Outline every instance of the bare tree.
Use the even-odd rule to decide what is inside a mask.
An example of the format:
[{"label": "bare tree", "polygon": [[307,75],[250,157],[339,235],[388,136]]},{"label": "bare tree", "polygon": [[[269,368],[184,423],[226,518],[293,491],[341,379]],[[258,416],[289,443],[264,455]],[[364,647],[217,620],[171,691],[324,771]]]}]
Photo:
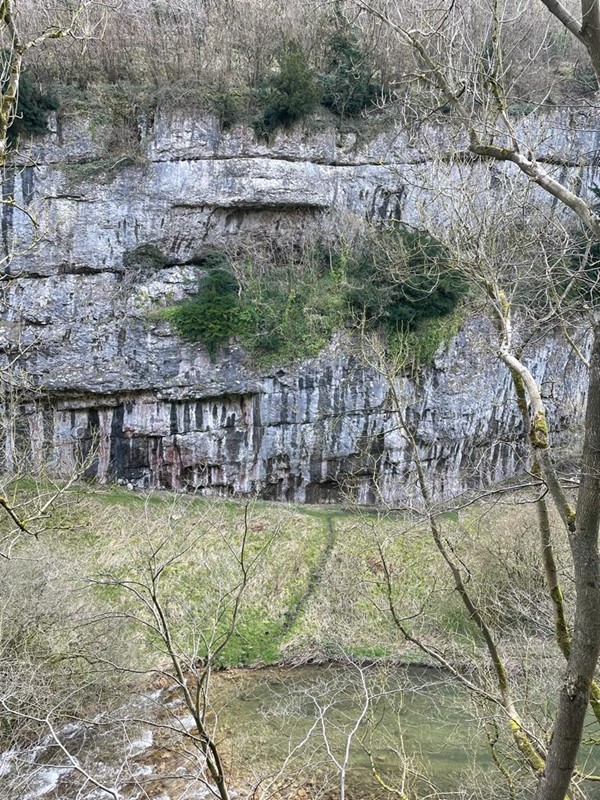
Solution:
[{"label": "bare tree", "polygon": [[[209,525],[190,510],[178,512],[180,504],[175,500],[168,529],[164,531],[164,520],[156,518],[147,504],[138,529],[141,542],[131,568],[123,568],[122,561],[115,570],[90,578],[91,585],[117,591],[122,598],[124,609],[110,613],[112,619],[119,620],[143,633],[150,643],[156,667],[151,671],[182,704],[192,723],[186,726],[179,715],[172,714],[158,723],[143,719],[146,724],[179,737],[183,743],[188,763],[186,771],[220,800],[230,800],[230,788],[218,724],[217,706],[212,702],[212,674],[237,631],[245,593],[259,572],[277,530],[255,534],[250,525],[252,510],[250,503],[244,506],[240,532],[235,525]],[[191,600],[196,595],[190,583],[195,581],[202,587],[202,599]]]},{"label": "bare tree", "polygon": [[[424,12],[416,26],[405,25],[405,8],[395,3],[378,4],[358,0],[357,6],[394,30],[414,54],[421,80],[431,89],[431,97],[449,110],[451,121],[467,134],[466,148],[472,157],[511,163],[525,176],[577,217],[595,240],[600,239],[600,220],[591,201],[573,191],[538,160],[535,151],[525,146],[509,114],[506,89],[503,82],[506,72],[502,47],[503,5],[495,0],[489,6],[490,22],[486,41],[469,47],[470,69],[456,69],[457,50],[469,41],[463,10],[452,4]],[[600,331],[597,325],[590,359],[589,380],[580,484],[576,506],[570,515],[567,525],[573,561],[577,599],[567,669],[560,693],[552,740],[536,791],[536,800],[562,800],[567,794],[581,739],[584,720],[600,649],[600,584],[598,542],[600,514]],[[544,480],[550,486],[555,485],[548,459],[548,433],[546,412],[536,387],[510,352],[505,318],[505,335],[497,354],[522,381],[529,406],[530,438]],[[586,46],[594,69],[598,75],[600,39],[597,2],[583,1],[581,18],[578,22],[558,3],[545,3],[562,24]]]},{"label": "bare tree", "polygon": [[597,0],[581,0],[579,18],[573,14],[567,5],[563,5],[559,0],[540,0],[546,7],[575,38],[585,46],[598,81],[600,84],[600,5]]},{"label": "bare tree", "polygon": [[0,61],[0,83],[2,87],[2,93],[0,105],[0,168],[5,163],[8,132],[17,111],[20,82],[25,58],[28,52],[49,40],[67,37],[86,39],[101,35],[106,16],[106,11],[117,4],[101,3],[96,0],[80,0],[76,3],[53,3],[46,7],[43,17],[44,27],[32,35],[22,36],[19,16],[20,6],[18,0],[3,0],[0,4],[0,41],[2,45],[2,57]]}]

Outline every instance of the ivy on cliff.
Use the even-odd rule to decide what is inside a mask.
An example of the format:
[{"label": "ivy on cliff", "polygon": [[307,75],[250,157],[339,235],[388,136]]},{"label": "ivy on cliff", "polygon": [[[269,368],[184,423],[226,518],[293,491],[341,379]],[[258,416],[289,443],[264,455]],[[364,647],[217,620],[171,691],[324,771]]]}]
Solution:
[{"label": "ivy on cliff", "polygon": [[205,272],[199,283],[197,295],[163,312],[185,340],[202,343],[214,360],[220,347],[236,336],[255,362],[263,366],[275,362],[287,362],[316,355],[341,327],[384,330],[391,347],[402,337],[403,346],[408,346],[419,363],[429,361],[443,340],[457,330],[456,310],[468,287],[451,267],[447,251],[426,232],[396,225],[373,233],[359,249],[339,248],[335,250],[317,245],[304,251],[301,257],[276,258],[259,268],[250,257],[236,264],[235,277],[230,263],[223,254],[214,252],[207,255],[200,265]]}]

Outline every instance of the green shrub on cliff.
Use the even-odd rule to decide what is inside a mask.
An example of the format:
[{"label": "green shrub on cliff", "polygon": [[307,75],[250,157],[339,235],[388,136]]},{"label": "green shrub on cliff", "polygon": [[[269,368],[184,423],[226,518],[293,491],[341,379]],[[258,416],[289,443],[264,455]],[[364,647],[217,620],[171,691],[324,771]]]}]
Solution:
[{"label": "green shrub on cliff", "polygon": [[372,236],[360,253],[349,261],[348,274],[349,283],[348,298],[352,311],[370,327],[381,326],[392,334],[402,331],[415,331],[424,320],[441,318],[452,313],[467,290],[467,286],[459,274],[451,268],[450,255],[443,245],[425,231],[398,224]]},{"label": "green shrub on cliff", "polygon": [[200,265],[208,271],[200,280],[197,295],[163,312],[165,317],[172,322],[179,334],[186,340],[203,344],[207,349],[211,359],[215,358],[219,347],[226,343],[231,336],[237,332],[239,323],[239,308],[238,287],[234,277],[229,270],[226,258],[217,252],[207,254]]},{"label": "green shrub on cliff", "polygon": [[346,305],[345,288],[323,251],[314,248],[299,261],[283,258],[268,265],[268,272],[255,271],[252,259],[246,259],[245,264],[237,266],[244,274],[241,289],[226,256],[215,252],[206,256],[200,264],[208,272],[199,282],[197,295],[163,311],[161,315],[172,323],[182,339],[203,344],[214,360],[219,347],[236,335],[257,365],[266,366],[274,362],[282,363],[317,355],[344,321]]},{"label": "green shrub on cliff", "polygon": [[146,272],[163,268],[167,263],[167,259],[163,251],[154,244],[148,243],[139,246],[132,250],[126,251],[123,256],[123,265],[128,270],[132,270],[136,269]]},{"label": "green shrub on cliff", "polygon": [[306,54],[296,42],[289,42],[278,56],[278,71],[266,77],[257,88],[256,93],[259,104],[263,110],[260,117],[255,123],[255,131],[260,135],[266,135],[281,126],[288,127],[314,111],[320,102],[320,91],[314,70],[310,66]]},{"label": "green shrub on cliff", "polygon": [[447,251],[427,233],[398,225],[386,231],[377,231],[355,252],[342,248],[335,251],[319,246],[307,247],[301,254],[295,253],[246,256],[235,265],[236,280],[227,257],[215,252],[206,256],[200,265],[208,271],[200,281],[197,295],[163,312],[183,338],[203,344],[214,359],[219,347],[235,335],[256,364],[262,366],[316,356],[340,328],[383,329],[391,347],[401,346],[410,350],[412,362],[420,364],[429,362],[442,342],[455,332],[459,324],[456,309],[466,290],[465,284],[450,267]]},{"label": "green shrub on cliff", "polygon": [[242,324],[240,328],[241,342],[257,363],[265,365],[275,362],[285,362],[317,355],[331,339],[336,330],[342,326],[346,316],[345,287],[320,248],[311,248],[297,261],[291,256],[271,265],[268,274],[257,277],[250,275],[245,284],[242,296]]},{"label": "green shrub on cliff", "polygon": [[9,142],[14,145],[20,136],[24,134],[41,134],[47,132],[48,112],[58,108],[58,101],[51,94],[41,91],[28,76],[27,72],[22,72],[20,80],[18,101],[15,118],[8,132]]}]

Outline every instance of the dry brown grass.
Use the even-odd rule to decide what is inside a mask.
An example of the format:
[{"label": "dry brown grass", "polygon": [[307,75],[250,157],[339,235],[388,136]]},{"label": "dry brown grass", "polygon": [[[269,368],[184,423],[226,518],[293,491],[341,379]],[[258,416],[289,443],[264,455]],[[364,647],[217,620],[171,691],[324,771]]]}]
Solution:
[{"label": "dry brown grass", "polygon": [[[97,83],[143,85],[159,91],[161,102],[186,106],[198,95],[248,89],[275,68],[277,51],[290,39],[300,43],[318,72],[326,68],[329,41],[335,29],[333,4],[316,0],[217,0],[201,3],[191,0],[168,3],[158,0],[124,0],[109,7],[104,24],[96,30],[97,37],[87,41],[73,39],[50,42],[32,54],[30,70],[45,85],[74,84],[83,90]],[[519,114],[527,111],[532,103],[561,102],[586,90],[585,55],[543,8],[526,0],[506,0],[500,6],[504,52],[502,81],[509,91],[510,103]],[[379,0],[372,5],[408,27],[418,25],[427,35],[427,41],[452,63],[456,80],[473,87],[486,71],[491,33],[491,0],[452,4],[430,4],[422,0],[406,3],[395,0]],[[360,3],[350,0],[340,5],[370,59],[377,78],[400,100],[414,107],[426,92],[419,76],[423,69],[392,29],[360,8]],[[38,31],[61,12],[62,2],[40,3],[35,0],[20,0],[20,22],[27,30]],[[89,11],[90,31],[99,8]],[[98,4],[105,12],[107,4]]]}]

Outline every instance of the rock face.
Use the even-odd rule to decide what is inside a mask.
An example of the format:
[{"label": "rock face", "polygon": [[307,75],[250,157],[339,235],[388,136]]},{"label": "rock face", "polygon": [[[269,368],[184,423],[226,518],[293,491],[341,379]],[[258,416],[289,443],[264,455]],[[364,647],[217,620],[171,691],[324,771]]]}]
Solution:
[{"label": "rock face", "polygon": [[[64,473],[75,467],[75,459],[94,449],[95,455],[87,471],[102,480],[122,478],[138,486],[194,489],[208,494],[257,494],[270,499],[333,503],[350,496],[365,504],[384,500],[395,505],[416,501],[413,466],[390,399],[388,381],[334,344],[319,359],[263,377],[250,377],[230,362],[215,368],[205,364],[208,381],[180,387],[54,397],[52,413],[39,409],[30,413],[31,438],[41,448],[49,440],[57,468]],[[481,321],[469,324],[417,383],[404,379],[397,382],[402,410],[417,433],[420,450],[437,497],[449,497],[517,473],[523,457],[517,444],[521,428],[510,379],[503,367],[486,353]],[[578,419],[583,400],[584,380],[565,347],[550,336],[537,351],[532,367],[545,388],[547,400],[558,430]]]},{"label": "rock face", "polygon": [[[291,237],[312,229],[323,231],[367,217],[418,221],[420,204],[437,202],[421,187],[441,173],[451,187],[466,179],[458,167],[433,162],[430,155],[457,146],[443,130],[389,132],[364,145],[333,132],[281,135],[268,145],[256,142],[248,128],[222,134],[214,120],[173,115],[158,118],[141,132],[140,163],[126,166],[108,161],[101,136],[83,121],[71,120],[31,146],[22,167],[9,168],[3,182],[4,197],[15,201],[2,206],[2,235],[7,256],[1,302],[0,347],[7,362],[15,358],[45,394],[27,406],[20,428],[31,442],[36,460],[50,460],[57,471],[69,471],[80,456],[91,453],[87,471],[102,480],[123,479],[139,486],[183,488],[219,494],[256,493],[269,498],[315,502],[338,501],[347,492],[362,502],[407,503],[415,492],[412,468],[395,416],[387,379],[364,363],[352,342],[341,336],[317,359],[258,374],[233,343],[213,365],[201,347],[183,343],[153,310],[195,292],[198,274],[194,263],[207,249],[246,237]],[[514,474],[519,468],[520,423],[508,373],[493,357],[494,334],[486,320],[474,318],[418,379],[395,381],[402,407],[414,431],[436,493],[446,497]],[[579,419],[584,400],[586,375],[560,338],[551,332],[528,350],[529,363],[544,388],[556,434]],[[543,153],[582,186],[594,185],[598,135],[585,121],[564,116],[548,121],[525,120],[523,136],[544,137]],[[504,172],[470,165],[467,180],[496,185],[507,178]],[[166,257],[158,263],[139,256],[148,244],[160,249]]]}]

